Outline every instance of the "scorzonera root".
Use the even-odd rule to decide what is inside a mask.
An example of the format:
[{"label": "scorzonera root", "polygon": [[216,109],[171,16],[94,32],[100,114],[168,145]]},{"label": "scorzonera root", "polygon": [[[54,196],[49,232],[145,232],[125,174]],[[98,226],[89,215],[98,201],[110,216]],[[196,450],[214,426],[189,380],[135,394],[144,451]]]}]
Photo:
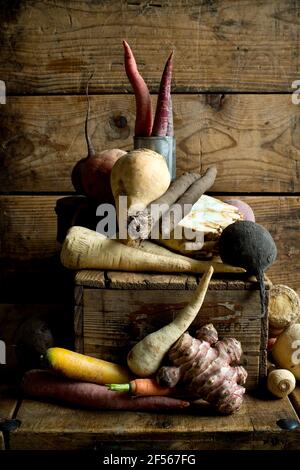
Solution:
[{"label": "scorzonera root", "polygon": [[79,194],[83,194],[98,204],[103,203],[113,203],[114,201],[110,183],[110,176],[112,168],[117,160],[127,152],[120,149],[115,149],[105,150],[99,153],[96,153],[88,131],[88,123],[90,111],[90,104],[88,96],[88,86],[87,88],[87,94],[88,106],[85,124],[85,136],[88,153],[87,157],[80,160],[76,163],[72,171],[71,178],[74,188]]},{"label": "scorzonera root", "polygon": [[243,386],[246,382],[247,374],[246,370],[238,364],[242,355],[242,350],[240,342],[233,338],[227,338],[221,341],[218,340],[218,333],[212,324],[207,324],[198,330],[194,339],[189,333],[184,333],[172,347],[169,351],[168,356],[171,366],[164,366],[160,368],[157,375],[157,379],[160,385],[170,387],[175,387],[178,383],[194,396],[205,400],[221,413],[226,414],[230,414],[238,410],[242,403],[245,390]]}]

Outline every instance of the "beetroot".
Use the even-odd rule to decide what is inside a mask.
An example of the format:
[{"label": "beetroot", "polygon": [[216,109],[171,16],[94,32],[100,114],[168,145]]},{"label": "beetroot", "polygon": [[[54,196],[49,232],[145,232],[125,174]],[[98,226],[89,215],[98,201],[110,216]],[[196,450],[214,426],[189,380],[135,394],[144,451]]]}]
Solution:
[{"label": "beetroot", "polygon": [[88,132],[88,123],[90,111],[90,104],[88,94],[88,86],[87,89],[87,94],[88,106],[85,124],[85,136],[88,152],[88,156],[80,160],[76,163],[72,171],[71,177],[72,183],[76,191],[80,194],[84,194],[98,204],[103,203],[109,203],[113,204],[114,200],[110,184],[110,174],[115,162],[123,155],[127,153],[123,150],[117,149],[104,150],[98,154],[95,151]]},{"label": "beetroot", "polygon": [[224,201],[224,202],[233,206],[237,208],[242,215],[244,220],[248,220],[254,222],[255,222],[255,217],[254,213],[252,209],[248,204],[243,201],[236,199],[229,199]]}]

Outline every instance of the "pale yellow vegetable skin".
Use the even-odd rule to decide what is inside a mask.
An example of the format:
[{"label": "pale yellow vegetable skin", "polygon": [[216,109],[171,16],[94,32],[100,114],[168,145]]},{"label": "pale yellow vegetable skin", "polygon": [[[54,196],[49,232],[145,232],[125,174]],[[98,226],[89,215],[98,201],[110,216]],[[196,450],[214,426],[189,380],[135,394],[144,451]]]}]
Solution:
[{"label": "pale yellow vegetable skin", "polygon": [[209,284],[212,275],[214,270],[211,265],[203,275],[198,287],[194,293],[189,304],[178,313],[173,321],[162,328],[148,335],[132,348],[127,357],[127,362],[128,366],[133,373],[140,377],[147,377],[156,373],[159,368],[164,357],[170,348],[188,328],[196,317],[203,303]]},{"label": "pale yellow vegetable skin", "polygon": [[[120,271],[137,272],[186,272],[203,272],[212,264],[207,261],[197,261],[175,255],[171,256],[162,252],[145,252],[140,249],[127,246],[115,240],[108,239],[103,235],[86,228],[74,226],[69,230],[62,247],[61,254],[61,262],[66,268],[78,270],[83,269],[98,269],[103,270],[107,269]],[[236,268],[218,263],[214,263],[217,272],[222,272],[223,268],[227,272],[234,272],[243,271],[242,269]]]},{"label": "pale yellow vegetable skin", "polygon": [[130,374],[127,368],[120,365],[85,355],[62,348],[56,347],[48,349],[45,355],[45,359],[48,366],[56,373],[74,380],[98,384],[117,383],[126,383],[130,378]]},{"label": "pale yellow vegetable skin", "polygon": [[157,152],[147,149],[142,148],[129,152],[120,158],[114,165],[111,174],[111,188],[113,193],[118,215],[119,203],[119,196],[127,196],[128,215],[135,215],[139,210],[143,210],[147,205],[164,194],[167,190],[171,182],[170,175],[165,158]]},{"label": "pale yellow vegetable skin", "polygon": [[207,260],[196,260],[180,254],[171,251],[166,248],[147,240],[143,240],[137,248],[145,252],[170,257],[174,259],[179,259],[186,262],[190,263],[190,273],[203,273],[207,270],[209,266],[213,267],[215,273],[244,273],[245,269],[236,267],[216,261]]},{"label": "pale yellow vegetable skin", "polygon": [[282,329],[287,328],[291,324],[296,323],[300,318],[300,299],[298,295],[294,290],[287,286],[278,284],[271,287],[269,291],[269,296],[268,317],[270,326],[274,329]]},{"label": "pale yellow vegetable skin", "polygon": [[300,381],[300,323],[296,323],[289,326],[278,338],[272,349],[272,355],[276,365],[282,368],[287,369],[292,372],[296,379]]},{"label": "pale yellow vegetable skin", "polygon": [[295,388],[296,384],[296,380],[292,372],[286,369],[275,369],[268,374],[267,383],[268,390],[276,397],[281,398],[288,396]]}]

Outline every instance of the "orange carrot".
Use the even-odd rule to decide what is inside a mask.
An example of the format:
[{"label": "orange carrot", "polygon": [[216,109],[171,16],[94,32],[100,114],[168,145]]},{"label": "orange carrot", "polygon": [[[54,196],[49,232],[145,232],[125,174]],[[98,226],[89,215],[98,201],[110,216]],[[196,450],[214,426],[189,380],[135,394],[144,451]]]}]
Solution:
[{"label": "orange carrot", "polygon": [[160,386],[155,379],[143,378],[133,380],[128,383],[124,384],[107,384],[108,389],[112,391],[125,392],[129,392],[137,396],[164,396],[174,394],[174,388],[164,387]]}]

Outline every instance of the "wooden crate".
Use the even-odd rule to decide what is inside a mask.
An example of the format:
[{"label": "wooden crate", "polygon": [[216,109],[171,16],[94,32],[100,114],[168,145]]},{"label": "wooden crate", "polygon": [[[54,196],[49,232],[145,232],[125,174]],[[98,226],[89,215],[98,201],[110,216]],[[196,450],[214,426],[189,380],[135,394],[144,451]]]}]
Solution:
[{"label": "wooden crate", "polygon": [[[168,275],[110,272],[84,270],[77,273],[75,277],[75,311],[74,322],[76,351],[108,360],[124,363],[129,350],[140,339],[171,321],[174,316],[189,300],[199,281],[198,277],[183,274],[179,275]],[[190,329],[191,332],[205,323],[212,322],[218,330],[220,337],[234,336],[242,342],[243,350],[243,364],[248,372],[247,389],[254,389],[266,373],[266,352],[267,330],[266,319],[260,319],[260,302],[257,282],[239,279],[215,279],[211,281],[202,309]]]}]

